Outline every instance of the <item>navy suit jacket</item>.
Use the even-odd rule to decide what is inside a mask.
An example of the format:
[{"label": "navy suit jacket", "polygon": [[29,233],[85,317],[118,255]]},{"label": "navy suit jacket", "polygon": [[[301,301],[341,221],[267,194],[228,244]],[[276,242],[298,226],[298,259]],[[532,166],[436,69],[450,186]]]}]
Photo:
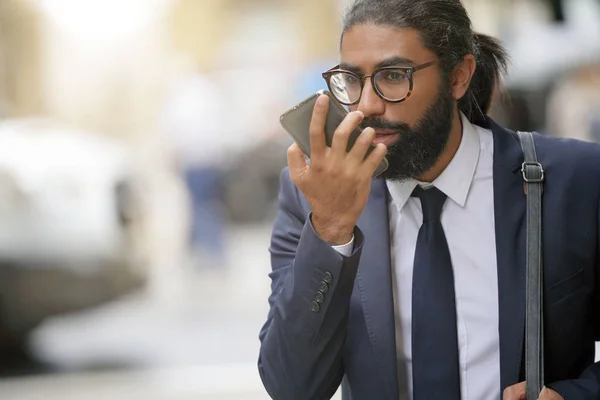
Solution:
[{"label": "navy suit jacket", "polygon": [[[260,333],[261,346],[258,365],[263,384],[273,399],[330,399],[342,383],[344,397],[354,400],[399,399],[391,270],[387,187],[382,179],[374,179],[368,203],[356,226],[354,253],[345,258],[318,237],[310,222],[310,205],[289,178],[289,170],[282,172],[279,206],[271,240],[272,286],[268,319]],[[600,399],[600,364],[594,364],[595,342],[600,336],[599,216],[600,212],[600,145],[535,135],[537,155],[546,172],[543,200],[543,233],[546,385],[557,391],[567,400]],[[500,390],[524,380],[526,199],[520,170],[523,157],[517,136],[487,119],[485,127],[494,131],[494,210],[499,293]],[[317,311],[312,303],[322,281],[331,281]]]}]

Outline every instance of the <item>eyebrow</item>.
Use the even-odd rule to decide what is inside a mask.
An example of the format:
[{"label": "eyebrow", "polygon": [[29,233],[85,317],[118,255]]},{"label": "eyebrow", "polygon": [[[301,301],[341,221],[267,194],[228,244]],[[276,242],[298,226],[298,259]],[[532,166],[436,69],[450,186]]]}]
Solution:
[{"label": "eyebrow", "polygon": [[[382,61],[375,66],[375,69],[378,69],[386,67],[395,66],[407,66],[409,67],[417,65],[414,61],[403,57],[397,56],[395,57],[389,58]],[[362,68],[358,67],[358,66],[347,63],[340,63],[339,68],[345,70],[359,74],[363,72]]]}]

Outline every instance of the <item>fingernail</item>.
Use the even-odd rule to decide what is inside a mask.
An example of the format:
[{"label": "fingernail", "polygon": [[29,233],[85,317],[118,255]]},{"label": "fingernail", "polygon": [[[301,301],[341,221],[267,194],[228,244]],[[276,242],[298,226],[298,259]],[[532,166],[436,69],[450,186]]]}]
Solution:
[{"label": "fingernail", "polygon": [[362,119],[364,119],[364,113],[358,110],[354,112]]},{"label": "fingernail", "polygon": [[323,95],[320,95],[317,101],[317,105],[322,106],[324,106],[326,104],[327,100],[327,96]]}]

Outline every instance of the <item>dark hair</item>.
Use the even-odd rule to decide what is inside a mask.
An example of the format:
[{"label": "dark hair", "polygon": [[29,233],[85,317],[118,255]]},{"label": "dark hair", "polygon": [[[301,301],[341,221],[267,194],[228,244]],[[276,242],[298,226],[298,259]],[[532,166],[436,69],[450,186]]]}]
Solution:
[{"label": "dark hair", "polygon": [[459,101],[459,109],[473,122],[481,121],[490,108],[495,87],[502,75],[506,73],[508,62],[508,54],[499,42],[492,37],[474,32],[467,11],[459,0],[356,0],[347,10],[344,20],[344,32],[357,25],[365,24],[386,25],[398,28],[412,28],[420,32],[422,42],[425,47],[434,52],[440,61],[443,71],[448,75],[469,53],[475,57],[477,66],[468,91]]}]

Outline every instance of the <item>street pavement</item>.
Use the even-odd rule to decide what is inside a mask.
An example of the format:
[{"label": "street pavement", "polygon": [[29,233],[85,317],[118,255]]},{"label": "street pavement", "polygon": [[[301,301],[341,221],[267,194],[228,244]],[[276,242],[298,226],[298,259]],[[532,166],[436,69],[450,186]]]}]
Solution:
[{"label": "street pavement", "polygon": [[147,290],[91,311],[50,319],[35,332],[32,338],[32,347],[38,356],[53,367],[54,372],[50,374],[0,380],[0,397],[4,400],[188,400],[256,400],[269,399],[260,381],[256,365],[259,346],[258,333],[267,315],[269,287],[269,257],[268,250],[270,225],[231,228],[227,237],[227,265],[208,270],[197,268],[193,265],[164,268]]}]

